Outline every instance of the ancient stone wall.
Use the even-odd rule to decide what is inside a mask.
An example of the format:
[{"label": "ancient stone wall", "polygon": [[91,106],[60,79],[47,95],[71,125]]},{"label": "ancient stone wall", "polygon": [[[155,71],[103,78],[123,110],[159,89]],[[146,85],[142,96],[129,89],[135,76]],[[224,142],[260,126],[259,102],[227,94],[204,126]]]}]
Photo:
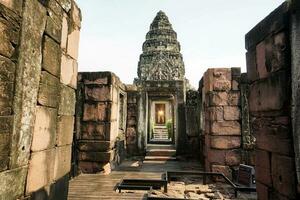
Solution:
[{"label": "ancient stone wall", "polygon": [[126,136],[127,152],[127,156],[132,156],[143,155],[144,152],[140,152],[138,146],[138,133],[137,129],[138,121],[138,102],[137,102],[139,98],[138,95],[137,87],[134,85],[126,85],[127,98],[127,123]]},{"label": "ancient stone wall", "polygon": [[292,121],[293,117],[292,103],[299,104],[297,98],[292,102],[292,92],[291,61],[291,44],[290,17],[290,6],[289,2],[285,2],[249,32],[246,36],[247,64],[248,78],[250,82],[249,95],[249,106],[251,125],[251,130],[256,139],[256,178],[258,197],[260,199],[298,199],[296,196],[297,186],[295,164],[295,154],[293,142],[293,134]]},{"label": "ancient stone wall", "polygon": [[76,112],[76,142],[77,146],[79,163],[78,164],[79,170],[84,173],[96,173],[104,170],[107,173],[124,158],[126,121],[127,103],[127,95],[125,91],[125,85],[120,82],[119,78],[110,72],[82,72],[84,73],[79,73]]},{"label": "ancient stone wall", "polygon": [[1,124],[0,143],[0,199],[11,200],[25,196],[31,199],[67,199],[70,165],[71,161],[71,147],[73,131],[75,108],[75,96],[79,34],[81,19],[80,11],[73,0],[48,1],[28,0],[0,0],[0,86],[1,90],[0,105]]},{"label": "ancient stone wall", "polygon": [[240,121],[241,117],[239,81],[238,80],[240,76],[240,68],[215,68],[213,69],[208,69],[204,75],[203,80],[202,96],[203,106],[203,112],[204,118],[202,126],[204,129],[204,135],[205,139],[204,144],[205,171],[221,172],[224,174],[231,179],[233,170],[241,163],[241,125]]}]

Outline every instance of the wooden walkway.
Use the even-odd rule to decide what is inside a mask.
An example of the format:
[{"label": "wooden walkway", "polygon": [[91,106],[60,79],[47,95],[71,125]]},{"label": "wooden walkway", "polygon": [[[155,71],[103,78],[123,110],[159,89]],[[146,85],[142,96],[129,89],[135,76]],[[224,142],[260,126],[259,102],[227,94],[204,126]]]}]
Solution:
[{"label": "wooden walkway", "polygon": [[132,193],[119,193],[114,190],[116,184],[120,182],[123,178],[157,179],[161,179],[162,173],[167,170],[201,170],[201,166],[196,162],[160,161],[148,161],[143,163],[136,161],[125,161],[124,163],[109,175],[97,174],[93,175],[89,175],[83,174],[70,181],[69,192],[69,200],[132,200],[143,199],[146,193],[147,192],[143,191]]}]

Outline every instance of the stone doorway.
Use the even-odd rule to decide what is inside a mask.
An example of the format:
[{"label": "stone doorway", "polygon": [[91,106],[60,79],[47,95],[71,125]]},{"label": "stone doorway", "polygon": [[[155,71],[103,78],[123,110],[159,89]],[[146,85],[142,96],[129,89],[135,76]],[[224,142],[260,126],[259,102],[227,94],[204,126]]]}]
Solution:
[{"label": "stone doorway", "polygon": [[173,144],[174,142],[174,107],[171,100],[151,100],[150,103],[149,121],[148,142],[150,144]]}]

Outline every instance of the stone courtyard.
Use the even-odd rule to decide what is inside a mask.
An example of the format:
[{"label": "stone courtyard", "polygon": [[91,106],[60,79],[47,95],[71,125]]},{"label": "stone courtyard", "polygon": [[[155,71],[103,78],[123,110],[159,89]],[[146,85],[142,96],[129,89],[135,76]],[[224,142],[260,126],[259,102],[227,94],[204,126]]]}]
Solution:
[{"label": "stone courtyard", "polygon": [[191,87],[185,73],[185,66],[177,35],[166,13],[158,10],[142,45],[142,53],[137,60],[137,77],[132,77],[132,84],[124,84],[117,75],[117,71],[78,72],[78,53],[82,16],[81,11],[74,0],[0,0],[0,187],[0,200],[47,200],[124,199],[223,199],[293,200],[300,199],[300,91],[299,87],[300,67],[300,1],[288,0],[277,8],[245,35],[247,73],[242,73],[239,67],[209,68],[199,80],[197,90]]}]

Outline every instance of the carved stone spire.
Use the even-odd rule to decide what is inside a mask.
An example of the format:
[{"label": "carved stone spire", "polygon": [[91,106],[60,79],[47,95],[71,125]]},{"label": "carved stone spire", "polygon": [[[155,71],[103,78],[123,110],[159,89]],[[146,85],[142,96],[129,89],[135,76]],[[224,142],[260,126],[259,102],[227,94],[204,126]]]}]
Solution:
[{"label": "carved stone spire", "polygon": [[138,66],[138,76],[140,81],[149,80],[184,80],[185,76],[185,70],[182,56],[180,52],[180,45],[177,39],[177,34],[173,29],[171,24],[168,18],[164,12],[159,11],[150,26],[150,30],[146,36],[146,40],[143,45],[143,52],[140,56],[140,60]]}]

